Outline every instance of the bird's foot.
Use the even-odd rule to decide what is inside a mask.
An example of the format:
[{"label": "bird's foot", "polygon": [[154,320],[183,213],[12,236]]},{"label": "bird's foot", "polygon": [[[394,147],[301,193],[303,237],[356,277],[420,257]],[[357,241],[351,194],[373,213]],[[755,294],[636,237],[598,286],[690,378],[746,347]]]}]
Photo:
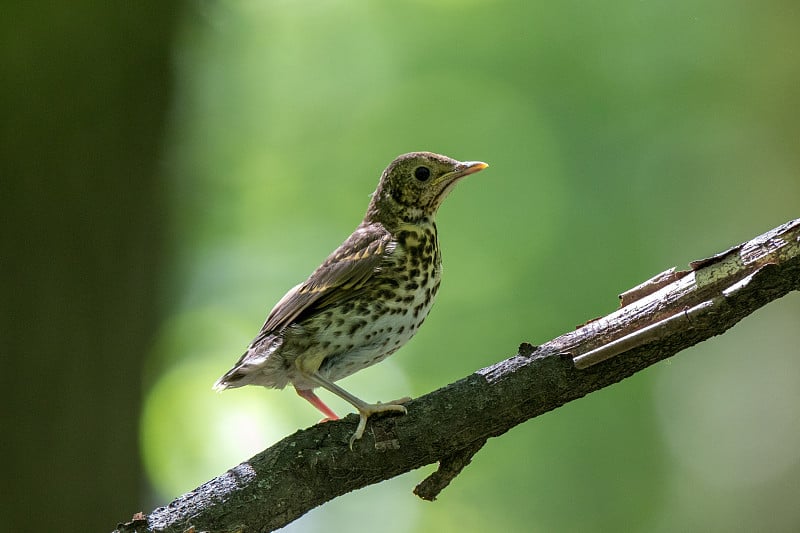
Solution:
[{"label": "bird's foot", "polygon": [[374,414],[386,412],[395,412],[403,414],[407,414],[407,408],[400,404],[411,400],[406,397],[399,400],[386,403],[364,404],[358,407],[360,419],[356,430],[350,439],[349,446],[352,451],[355,440],[361,439],[365,430],[367,421],[370,416]]}]

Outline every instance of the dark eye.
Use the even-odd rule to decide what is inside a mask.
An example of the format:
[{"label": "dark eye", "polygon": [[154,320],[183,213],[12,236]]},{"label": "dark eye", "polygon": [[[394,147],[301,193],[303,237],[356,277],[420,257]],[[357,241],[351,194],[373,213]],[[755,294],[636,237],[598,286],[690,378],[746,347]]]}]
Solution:
[{"label": "dark eye", "polygon": [[414,175],[416,179],[423,182],[427,180],[430,176],[431,171],[428,167],[424,166],[419,166],[414,171]]}]

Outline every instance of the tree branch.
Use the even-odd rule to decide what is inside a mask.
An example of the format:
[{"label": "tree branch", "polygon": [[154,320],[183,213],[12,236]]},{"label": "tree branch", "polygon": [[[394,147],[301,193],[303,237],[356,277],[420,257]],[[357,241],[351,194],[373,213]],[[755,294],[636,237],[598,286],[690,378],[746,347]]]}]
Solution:
[{"label": "tree branch", "polygon": [[364,437],[351,452],[347,442],[357,422],[357,415],[303,429],[146,517],[138,513],[132,521],[118,526],[117,532],[252,531],[268,531],[282,527],[313,508],[340,495],[438,461],[439,469],[414,490],[420,497],[431,500],[460,472],[489,438],[501,435],[516,425],[625,378],[706,339],[722,333],[760,307],[800,287],[800,218],[708,259],[693,262],[687,271],[668,270],[620,296],[622,308],[536,348],[524,342],[512,357],[407,403],[408,415],[371,417]]}]

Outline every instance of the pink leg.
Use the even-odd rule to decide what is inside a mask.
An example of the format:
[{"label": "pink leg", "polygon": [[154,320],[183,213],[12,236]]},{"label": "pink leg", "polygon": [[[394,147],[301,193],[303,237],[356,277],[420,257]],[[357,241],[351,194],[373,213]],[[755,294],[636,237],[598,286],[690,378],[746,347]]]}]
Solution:
[{"label": "pink leg", "polygon": [[322,420],[322,422],[327,421],[337,420],[340,418],[310,389],[296,389],[296,391],[299,396],[305,399],[325,415],[326,418]]}]

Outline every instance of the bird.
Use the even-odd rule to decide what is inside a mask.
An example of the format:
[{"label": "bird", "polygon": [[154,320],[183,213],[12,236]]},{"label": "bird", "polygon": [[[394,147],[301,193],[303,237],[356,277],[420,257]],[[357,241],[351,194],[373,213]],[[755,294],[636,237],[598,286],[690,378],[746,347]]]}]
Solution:
[{"label": "bird", "polygon": [[353,232],[306,280],[289,290],[272,309],[260,331],[234,366],[215,383],[213,388],[218,391],[250,385],[282,389],[291,383],[299,396],[307,400],[325,416],[322,421],[337,420],[338,416],[313,391],[320,387],[350,403],[359,412],[359,423],[349,442],[350,447],[363,436],[369,416],[387,411],[406,415],[406,398],[385,403],[368,403],[334,383],[354,373],[382,361],[400,348],[416,333],[428,314],[440,286],[441,258],[435,217],[441,204],[461,179],[489,167],[482,161],[460,161],[430,152],[411,152],[396,157],[382,173],[362,221]]}]

